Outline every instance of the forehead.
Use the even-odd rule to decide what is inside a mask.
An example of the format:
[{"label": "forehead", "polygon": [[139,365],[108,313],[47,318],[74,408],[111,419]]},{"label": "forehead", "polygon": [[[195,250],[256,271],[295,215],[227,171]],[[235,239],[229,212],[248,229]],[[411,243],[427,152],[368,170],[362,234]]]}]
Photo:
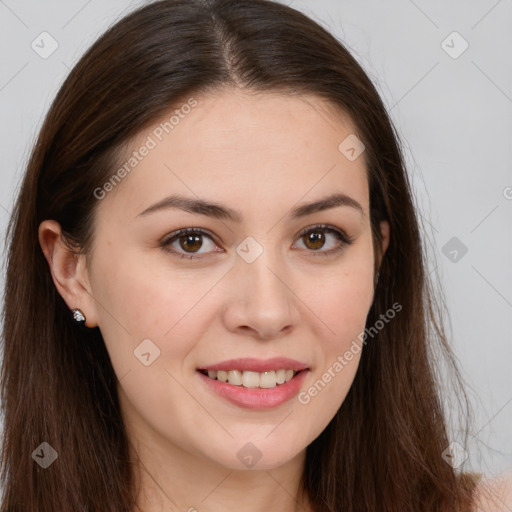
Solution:
[{"label": "forehead", "polygon": [[299,96],[276,93],[249,93],[234,89],[225,89],[214,94],[186,97],[159,119],[143,130],[127,144],[121,163],[127,171],[121,183],[109,194],[126,207],[140,207],[164,194],[177,191],[225,202],[260,205],[267,200],[283,200],[287,197],[293,202],[337,191],[351,194],[367,208],[367,181],[364,154],[354,160],[348,159],[339,148],[341,143],[358,132],[348,115],[324,100],[313,96]]}]

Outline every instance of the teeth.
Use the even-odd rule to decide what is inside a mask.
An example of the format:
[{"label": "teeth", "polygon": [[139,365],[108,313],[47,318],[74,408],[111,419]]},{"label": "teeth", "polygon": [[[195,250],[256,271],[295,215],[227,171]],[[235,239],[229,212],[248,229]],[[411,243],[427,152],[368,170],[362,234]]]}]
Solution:
[{"label": "teeth", "polygon": [[281,369],[276,371],[256,372],[235,370],[225,371],[221,370],[217,371],[208,370],[208,376],[213,379],[217,379],[221,382],[248,388],[273,388],[291,380],[297,372],[290,369]]},{"label": "teeth", "polygon": [[275,371],[271,371],[260,374],[262,375],[257,374],[255,375],[259,376],[259,386],[262,388],[272,388],[276,387],[277,384],[276,373]]},{"label": "teeth", "polygon": [[243,379],[242,372],[241,372],[237,370],[232,370],[228,372],[228,382],[231,384],[241,386],[243,383]]}]

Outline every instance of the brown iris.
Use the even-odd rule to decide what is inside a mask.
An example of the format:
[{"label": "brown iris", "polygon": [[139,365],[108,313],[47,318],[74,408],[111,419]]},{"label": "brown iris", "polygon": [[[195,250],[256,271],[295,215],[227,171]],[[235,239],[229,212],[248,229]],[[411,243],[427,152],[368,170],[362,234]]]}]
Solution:
[{"label": "brown iris", "polygon": [[[325,234],[320,231],[312,231],[302,236],[302,238],[306,246],[307,247],[314,250],[317,250],[322,248],[325,242]],[[312,244],[311,247],[308,243]]]},{"label": "brown iris", "polygon": [[201,248],[202,244],[202,240],[200,235],[194,234],[187,234],[179,237],[179,241],[180,245],[183,250],[188,251],[189,248],[193,250],[188,252],[197,252]]}]

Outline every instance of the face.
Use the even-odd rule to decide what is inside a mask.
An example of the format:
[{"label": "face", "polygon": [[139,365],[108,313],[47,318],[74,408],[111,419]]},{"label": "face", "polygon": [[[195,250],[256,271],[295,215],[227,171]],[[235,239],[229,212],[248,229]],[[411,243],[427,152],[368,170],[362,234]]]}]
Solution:
[{"label": "face", "polygon": [[[338,410],[351,386],[360,358],[360,339],[373,298],[374,249],[369,216],[369,193],[364,155],[350,159],[338,147],[355,129],[348,118],[317,98],[264,94],[255,95],[229,90],[185,102],[169,126],[157,122],[130,143],[125,160],[137,152],[122,180],[113,180],[99,192],[92,253],[88,256],[87,281],[93,300],[87,307],[88,325],[99,325],[119,381],[118,387],[125,423],[139,439],[156,440],[163,446],[172,446],[201,459],[234,469],[250,467],[250,460],[258,459],[258,468],[275,468],[299,454],[321,433]],[[324,200],[335,193],[344,200],[309,209],[303,206]],[[169,196],[182,196],[182,202],[168,200]],[[216,206],[193,205],[199,200]]]}]

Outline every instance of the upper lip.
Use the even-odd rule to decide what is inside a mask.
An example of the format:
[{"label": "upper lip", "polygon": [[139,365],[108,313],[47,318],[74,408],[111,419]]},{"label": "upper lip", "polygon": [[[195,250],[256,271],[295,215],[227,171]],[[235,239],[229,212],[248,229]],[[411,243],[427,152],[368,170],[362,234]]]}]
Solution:
[{"label": "upper lip", "polygon": [[308,365],[293,359],[282,357],[275,357],[277,358],[265,359],[247,358],[227,360],[219,363],[198,368],[198,370],[209,370],[213,371],[224,370],[224,371],[235,370],[261,372],[284,369],[291,369],[296,371],[300,371],[308,368]]}]

